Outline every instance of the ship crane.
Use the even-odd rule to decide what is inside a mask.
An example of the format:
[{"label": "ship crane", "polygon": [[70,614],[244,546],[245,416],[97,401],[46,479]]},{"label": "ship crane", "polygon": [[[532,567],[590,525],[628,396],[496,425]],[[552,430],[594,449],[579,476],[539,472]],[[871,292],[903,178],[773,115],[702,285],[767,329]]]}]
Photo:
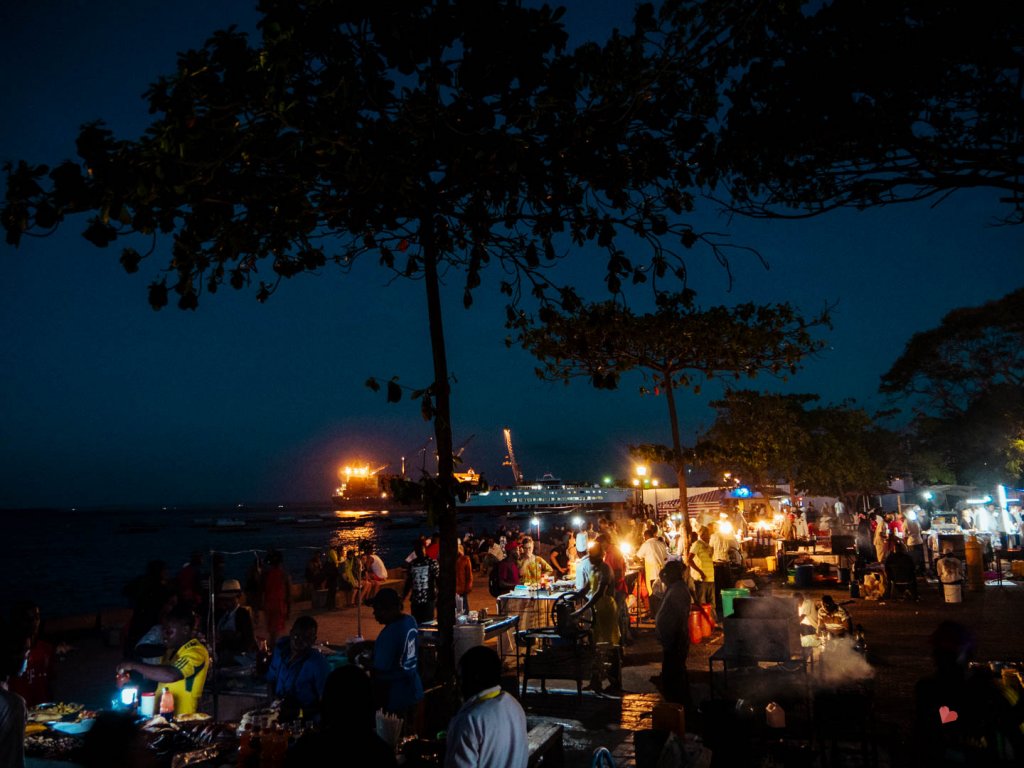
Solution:
[{"label": "ship crane", "polygon": [[474,438],[476,434],[472,434],[472,435],[460,444],[460,446],[453,452],[453,456],[456,460],[461,459],[463,453],[468,445]]},{"label": "ship crane", "polygon": [[509,466],[512,470],[516,484],[520,486],[523,482],[523,474],[519,465],[516,460],[513,447],[510,428],[503,428],[503,434],[507,452],[507,456],[503,462],[503,466]]}]

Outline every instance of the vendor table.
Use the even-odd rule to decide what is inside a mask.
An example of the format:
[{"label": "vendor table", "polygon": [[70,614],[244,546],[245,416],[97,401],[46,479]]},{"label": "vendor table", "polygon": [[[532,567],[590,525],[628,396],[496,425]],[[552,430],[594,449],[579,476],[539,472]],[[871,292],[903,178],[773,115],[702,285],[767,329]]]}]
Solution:
[{"label": "vendor table", "polygon": [[519,629],[523,630],[552,626],[551,609],[554,601],[564,594],[570,594],[572,591],[553,591],[539,590],[521,591],[517,590],[497,597],[498,610],[501,616],[519,615]]},{"label": "vendor table", "polygon": [[804,675],[808,696],[810,692],[810,676],[809,672],[813,665],[813,648],[805,647],[786,656],[779,655],[768,658],[758,658],[751,656],[730,654],[722,647],[708,657],[710,681],[710,693],[713,700],[715,688],[715,664],[721,665],[723,688],[728,689],[728,670],[730,666],[735,668],[747,666],[758,666],[762,663],[778,663],[797,666]]},{"label": "vendor table", "polygon": [[[483,626],[483,640],[498,639],[498,652],[502,659],[507,655],[511,654],[515,647],[514,634],[519,629],[520,615],[513,614],[488,619],[476,626]],[[419,636],[422,643],[428,645],[437,645],[439,634],[436,620],[419,625]],[[472,624],[456,624],[456,632],[461,627],[472,627]],[[517,652],[516,659],[517,677],[519,672],[519,658]]]}]

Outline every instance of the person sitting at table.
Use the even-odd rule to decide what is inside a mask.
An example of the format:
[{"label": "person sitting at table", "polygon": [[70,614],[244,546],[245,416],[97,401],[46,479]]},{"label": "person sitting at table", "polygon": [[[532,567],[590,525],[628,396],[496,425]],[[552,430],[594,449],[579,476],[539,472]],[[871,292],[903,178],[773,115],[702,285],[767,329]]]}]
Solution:
[{"label": "person sitting at table", "polygon": [[283,700],[281,707],[281,718],[285,721],[294,720],[301,713],[302,718],[308,720],[315,719],[318,715],[326,681],[330,668],[325,658],[316,648],[318,624],[313,617],[303,615],[294,620],[289,636],[279,639],[275,646],[267,674],[270,696]]},{"label": "person sitting at table", "polygon": [[524,536],[520,542],[520,557],[518,561],[518,565],[520,576],[520,583],[528,585],[538,585],[544,575],[553,575],[553,570],[549,563],[534,553],[534,541],[530,536]]},{"label": "person sitting at table", "polygon": [[118,667],[120,673],[136,672],[146,680],[157,683],[154,690],[158,695],[165,687],[174,695],[174,715],[189,714],[197,711],[210,665],[210,656],[204,644],[194,637],[196,623],[194,613],[188,606],[178,605],[166,617],[163,624],[166,652],[159,665],[132,661],[122,661]]},{"label": "person sitting at table", "polygon": [[519,548],[517,542],[511,540],[506,546],[506,557],[497,564],[497,572],[498,588],[501,590],[500,595],[513,591],[515,587],[521,583],[521,576],[518,564],[518,552]]},{"label": "person sitting at table", "polygon": [[341,754],[359,755],[361,763],[379,768],[393,768],[397,766],[395,751],[377,734],[371,682],[367,673],[354,664],[334,669],[327,677],[321,702],[319,730],[306,732],[286,753],[284,768],[304,768],[308,766],[323,766],[336,764]]},{"label": "person sitting at table", "polygon": [[225,579],[215,599],[216,655],[218,664],[234,664],[236,656],[256,651],[256,640],[252,615],[247,607],[241,605],[242,587],[237,579]]}]

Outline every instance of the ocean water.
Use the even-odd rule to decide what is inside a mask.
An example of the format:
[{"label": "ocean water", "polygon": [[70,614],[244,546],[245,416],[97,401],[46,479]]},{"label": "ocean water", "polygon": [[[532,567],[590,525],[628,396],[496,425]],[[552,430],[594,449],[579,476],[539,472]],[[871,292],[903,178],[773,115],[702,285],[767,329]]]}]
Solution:
[{"label": "ocean water", "polygon": [[[429,532],[424,518],[405,516],[384,517],[371,513],[347,513],[334,524],[297,524],[278,520],[325,514],[325,509],[288,505],[272,505],[260,508],[222,508],[204,507],[121,510],[5,510],[0,513],[4,535],[3,565],[0,569],[0,609],[6,615],[9,604],[25,598],[38,602],[45,617],[95,614],[98,610],[129,605],[121,592],[127,582],[143,572],[149,560],[165,560],[172,578],[195,550],[204,552],[204,570],[209,571],[212,551],[225,553],[225,576],[243,581],[257,551],[263,558],[269,549],[280,549],[293,580],[301,580],[309,556],[332,542],[352,547],[369,540],[390,568],[401,564],[418,535]],[[492,517],[486,520],[466,520],[460,529],[494,530],[504,518]],[[210,530],[209,523],[219,518],[245,520],[245,529]]]}]

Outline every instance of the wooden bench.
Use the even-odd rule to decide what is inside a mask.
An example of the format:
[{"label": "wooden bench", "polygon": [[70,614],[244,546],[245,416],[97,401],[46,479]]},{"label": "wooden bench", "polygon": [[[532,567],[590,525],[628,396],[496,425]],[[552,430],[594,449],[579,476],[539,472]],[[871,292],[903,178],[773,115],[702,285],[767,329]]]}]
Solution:
[{"label": "wooden bench", "polygon": [[564,755],[563,740],[564,726],[560,724],[549,723],[538,725],[528,731],[528,768],[537,768],[541,766],[548,768],[561,768],[564,764]]}]

